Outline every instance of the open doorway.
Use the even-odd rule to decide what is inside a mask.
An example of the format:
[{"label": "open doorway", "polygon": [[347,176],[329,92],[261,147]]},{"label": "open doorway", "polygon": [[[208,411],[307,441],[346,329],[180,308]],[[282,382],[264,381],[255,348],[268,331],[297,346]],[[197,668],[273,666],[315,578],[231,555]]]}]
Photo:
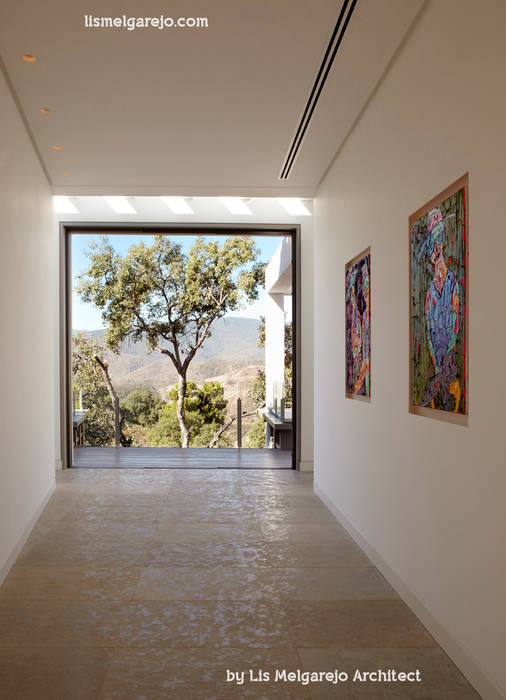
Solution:
[{"label": "open doorway", "polygon": [[65,379],[64,386],[65,424],[62,431],[69,466],[108,467],[290,468],[297,464],[296,263],[297,231],[292,228],[178,228],[127,226],[94,228],[76,224],[61,227],[65,285],[63,322]]}]

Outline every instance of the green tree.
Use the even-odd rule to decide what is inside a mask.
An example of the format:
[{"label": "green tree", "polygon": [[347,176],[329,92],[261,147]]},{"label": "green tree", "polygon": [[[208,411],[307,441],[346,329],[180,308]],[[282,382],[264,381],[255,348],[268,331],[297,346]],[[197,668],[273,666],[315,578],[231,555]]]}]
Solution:
[{"label": "green tree", "polygon": [[284,380],[285,388],[284,386],[285,407],[287,408],[292,407],[293,400],[292,385],[293,359],[293,323],[286,323],[284,330]]},{"label": "green tree", "polygon": [[258,416],[253,423],[250,428],[247,434],[245,442],[245,447],[250,448],[265,448],[265,423],[264,419],[260,416]]},{"label": "green tree", "polygon": [[[217,382],[207,382],[200,389],[194,382],[188,382],[185,400],[185,415],[190,437],[189,446],[194,447],[228,447],[232,446],[231,441],[226,435],[220,434],[214,443],[214,439],[225,424],[227,402],[224,398],[224,387]],[[158,447],[181,447],[181,432],[177,414],[178,391],[176,387],[169,391],[170,403],[166,404],[161,410],[158,422],[150,432],[149,437],[151,445]]]},{"label": "green tree", "polygon": [[186,254],[182,247],[167,236],[155,236],[152,246],[141,243],[132,245],[125,256],[118,254],[105,236],[91,244],[88,253],[90,265],[80,277],[78,291],[83,301],[92,303],[102,310],[102,317],[107,327],[105,341],[108,348],[118,353],[122,342],[127,338],[137,341],[145,338],[149,350],[160,352],[171,360],[179,377],[177,395],[176,413],[181,435],[181,447],[188,447],[190,442],[190,426],[186,418],[187,376],[189,366],[202,344],[210,335],[213,322],[230,311],[239,309],[244,301],[255,301],[264,275],[264,266],[257,261],[258,251],[252,239],[246,236],[230,237],[221,243],[199,237]]},{"label": "green tree", "polygon": [[[265,370],[259,370],[253,382],[249,391],[249,396],[254,408],[257,412],[260,408],[265,408],[266,393]],[[248,431],[245,442],[245,447],[250,448],[265,448],[265,422],[261,415],[258,415]],[[265,324],[262,324],[264,329]]]},{"label": "green tree", "polygon": [[[149,443],[155,447],[181,447],[181,436],[178,418],[176,412],[176,405],[172,403],[164,406],[160,413],[158,423],[153,427],[149,433]],[[187,424],[191,422],[191,416],[186,416],[186,420]]]},{"label": "green tree", "polygon": [[128,394],[121,402],[121,407],[126,420],[132,423],[143,426],[152,426],[157,423],[161,411],[165,403],[156,392],[150,389],[135,389]]},{"label": "green tree", "polygon": [[109,377],[107,364],[103,357],[105,348],[89,336],[83,333],[75,333],[72,340],[72,363],[73,389],[76,394],[82,391],[84,407],[88,410],[86,417],[86,438],[88,443],[94,446],[102,446],[114,444],[116,435],[115,427],[117,422],[119,432],[118,439],[122,445],[127,446],[129,441],[122,431],[124,419],[121,413],[116,416],[117,404],[114,397],[117,395]]},{"label": "green tree", "polygon": [[257,375],[253,381],[249,391],[249,396],[254,408],[257,409],[264,408],[266,399],[266,389],[265,370],[258,370]]},{"label": "green tree", "polygon": [[[204,423],[209,424],[213,423],[224,424],[224,412],[227,406],[227,402],[224,398],[224,387],[218,382],[213,381],[204,383],[200,390],[194,382],[189,381],[187,384],[187,396],[185,399],[185,411],[190,412],[196,412],[201,415]],[[178,388],[174,387],[169,391],[168,396],[173,403],[177,403],[178,397]]]}]

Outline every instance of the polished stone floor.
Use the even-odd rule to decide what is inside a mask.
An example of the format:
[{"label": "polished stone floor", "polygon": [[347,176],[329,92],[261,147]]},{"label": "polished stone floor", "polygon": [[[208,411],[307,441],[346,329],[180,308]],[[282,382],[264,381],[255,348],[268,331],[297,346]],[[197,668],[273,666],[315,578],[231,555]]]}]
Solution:
[{"label": "polished stone floor", "polygon": [[[68,470],[58,475],[56,490],[0,591],[0,696],[2,700],[157,699],[300,698],[472,700],[479,697],[373,565],[312,492],[311,476],[288,471],[116,470]],[[248,675],[273,674],[277,671],[339,671],[349,673],[349,680],[335,685],[327,681],[304,684],[296,681],[254,682]],[[384,683],[351,681],[356,668],[362,672],[380,669],[421,673],[421,683]],[[227,683],[226,670],[246,674],[244,684]]]}]

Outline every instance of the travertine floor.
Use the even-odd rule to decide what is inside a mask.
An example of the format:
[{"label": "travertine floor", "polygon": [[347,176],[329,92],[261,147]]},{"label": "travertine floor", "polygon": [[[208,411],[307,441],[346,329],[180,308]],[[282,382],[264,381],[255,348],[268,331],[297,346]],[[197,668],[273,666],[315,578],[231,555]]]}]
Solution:
[{"label": "travertine floor", "polygon": [[[309,476],[282,471],[100,470],[68,470],[58,476],[56,491],[0,592],[0,698],[22,700],[114,698],[131,699],[324,698],[362,698],[468,700],[478,697],[440,648],[316,497]],[[351,675],[346,683],[249,682],[249,669],[273,674],[276,670],[332,671],[336,668]],[[350,681],[355,670],[371,671],[379,668],[421,672],[422,683],[363,683]],[[226,669],[247,674],[243,685],[226,682]]]}]

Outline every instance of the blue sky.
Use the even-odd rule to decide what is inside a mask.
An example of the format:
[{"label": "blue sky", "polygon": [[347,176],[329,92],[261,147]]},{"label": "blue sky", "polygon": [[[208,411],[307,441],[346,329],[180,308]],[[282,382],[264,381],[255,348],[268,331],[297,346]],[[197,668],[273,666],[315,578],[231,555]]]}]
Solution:
[{"label": "blue sky", "polygon": [[[103,328],[103,324],[100,311],[90,304],[84,304],[74,290],[76,276],[87,268],[89,261],[85,254],[86,249],[91,241],[100,237],[95,235],[75,234],[72,237],[72,273],[74,281],[72,299],[72,328],[80,330],[92,330]],[[125,254],[130,246],[143,240],[149,244],[153,238],[148,235],[139,235],[122,234],[110,236],[110,241],[119,253]],[[268,263],[283,237],[259,236],[253,238],[260,251],[260,260]],[[265,296],[263,289],[259,295],[259,299],[254,303],[239,311],[233,312],[228,315],[254,318],[258,319],[264,313],[263,308]],[[185,235],[183,236],[170,236],[183,245],[183,250],[188,250],[195,240],[195,236]],[[213,239],[219,239],[219,236],[209,236]]]}]

